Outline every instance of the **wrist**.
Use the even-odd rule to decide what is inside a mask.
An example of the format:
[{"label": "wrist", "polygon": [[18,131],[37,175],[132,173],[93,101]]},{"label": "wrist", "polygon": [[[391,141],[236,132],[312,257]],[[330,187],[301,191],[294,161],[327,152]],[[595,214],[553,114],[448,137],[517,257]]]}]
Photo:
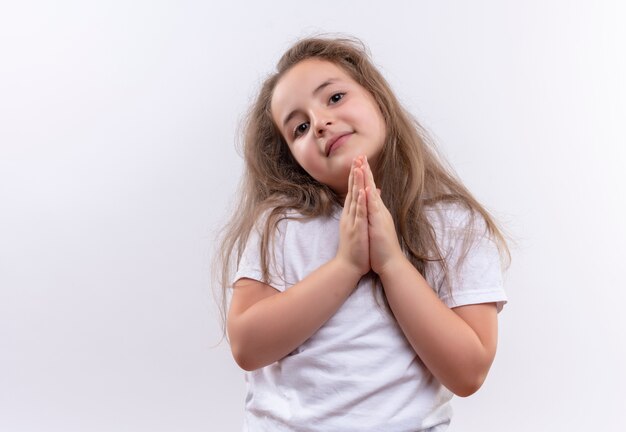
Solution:
[{"label": "wrist", "polygon": [[358,282],[361,278],[368,271],[364,272],[358,267],[349,261],[337,256],[331,260],[331,264],[337,269],[338,273],[345,277],[350,281]]},{"label": "wrist", "polygon": [[403,253],[400,253],[391,258],[382,266],[376,272],[380,278],[384,286],[384,281],[389,278],[392,277],[402,271],[407,265],[413,267],[411,263]]}]

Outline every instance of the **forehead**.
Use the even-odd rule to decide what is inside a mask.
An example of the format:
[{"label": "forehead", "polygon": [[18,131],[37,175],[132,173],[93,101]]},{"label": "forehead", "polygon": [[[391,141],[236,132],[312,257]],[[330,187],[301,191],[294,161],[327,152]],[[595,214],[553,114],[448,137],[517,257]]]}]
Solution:
[{"label": "forehead", "polygon": [[343,69],[335,64],[329,61],[317,59],[308,59],[300,62],[293,66],[281,77],[276,85],[272,95],[271,108],[274,118],[283,111],[291,108],[303,98],[311,98],[314,90],[321,84],[331,79],[343,81],[353,81],[349,74]]}]

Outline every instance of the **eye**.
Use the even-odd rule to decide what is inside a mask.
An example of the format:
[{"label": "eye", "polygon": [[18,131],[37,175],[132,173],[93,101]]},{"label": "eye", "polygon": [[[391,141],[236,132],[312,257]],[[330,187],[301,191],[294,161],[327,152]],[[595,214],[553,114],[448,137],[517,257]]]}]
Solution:
[{"label": "eye", "polygon": [[338,102],[344,97],[345,93],[335,93],[330,97],[329,102],[332,104],[334,104]]},{"label": "eye", "polygon": [[295,129],[293,133],[294,137],[297,138],[305,133],[306,133],[307,130],[309,126],[308,123],[300,123]]}]

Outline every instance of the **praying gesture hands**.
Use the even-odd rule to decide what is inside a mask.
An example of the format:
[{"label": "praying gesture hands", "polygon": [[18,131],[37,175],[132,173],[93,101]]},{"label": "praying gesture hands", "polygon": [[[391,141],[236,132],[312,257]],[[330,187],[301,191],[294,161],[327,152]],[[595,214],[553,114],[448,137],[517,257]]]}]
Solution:
[{"label": "praying gesture hands", "polygon": [[345,259],[357,269],[360,275],[367,273],[370,269],[380,275],[392,261],[403,256],[398,240],[392,216],[384,204],[376,187],[371,169],[365,156],[359,156],[353,160],[348,182],[348,189],[343,211],[340,222],[340,241],[337,256]]}]

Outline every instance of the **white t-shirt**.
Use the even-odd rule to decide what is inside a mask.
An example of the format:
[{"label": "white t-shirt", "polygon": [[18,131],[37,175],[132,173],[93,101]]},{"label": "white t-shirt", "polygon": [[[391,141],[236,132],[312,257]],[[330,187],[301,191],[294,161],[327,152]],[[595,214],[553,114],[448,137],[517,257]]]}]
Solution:
[{"label": "white t-shirt", "polygon": [[[247,389],[243,430],[251,432],[311,431],[346,432],[388,431],[393,432],[444,431],[450,422],[452,393],[437,381],[414,352],[394,318],[376,303],[372,290],[371,278],[363,278],[338,311],[311,337],[286,357],[270,365],[245,374]],[[457,276],[449,279],[452,286],[452,296],[443,284],[440,264],[435,263],[428,268],[424,277],[448,307],[497,301],[499,311],[506,301],[498,252],[495,243],[485,235],[485,221],[478,215],[473,226],[477,239],[460,269],[455,266],[461,247],[461,230],[467,223],[469,213],[458,206],[438,205],[428,212],[438,238],[438,243],[452,270],[456,269]],[[340,208],[331,217],[308,220],[283,220],[278,225],[274,246],[275,264],[270,267],[270,284],[279,291],[286,290],[335,256],[338,247]],[[261,280],[258,231],[253,230],[239,265],[235,280],[243,277]]]}]

